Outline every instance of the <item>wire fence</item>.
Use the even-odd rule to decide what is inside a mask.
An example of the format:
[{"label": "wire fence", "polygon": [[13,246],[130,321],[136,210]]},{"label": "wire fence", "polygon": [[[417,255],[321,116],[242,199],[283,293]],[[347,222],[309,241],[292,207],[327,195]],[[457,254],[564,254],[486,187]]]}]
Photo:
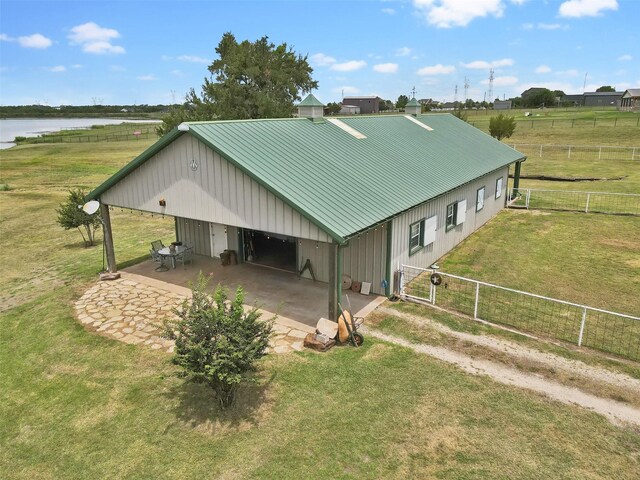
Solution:
[{"label": "wire fence", "polygon": [[571,159],[582,160],[605,160],[640,161],[640,147],[636,146],[601,146],[579,145],[526,144],[509,144],[509,146],[531,158],[543,158],[555,160]]},{"label": "wire fence", "polygon": [[[551,119],[547,118],[516,119],[517,129],[520,130],[526,129],[581,128],[623,127],[640,127],[640,116],[624,116],[626,117],[576,118],[572,119],[566,118]],[[488,126],[484,121],[476,122],[470,119],[470,124],[479,128]],[[503,111],[507,115],[513,115],[508,111]],[[494,111],[490,111],[495,115],[498,115]]]},{"label": "wire fence", "polygon": [[640,194],[632,194],[582,191],[552,190],[521,188],[516,189],[510,188],[508,207],[513,208],[540,209],[554,210],[575,211],[587,213],[601,213],[623,215],[640,215]]},{"label": "wire fence", "polygon": [[[402,265],[401,270],[400,292],[403,299],[417,300],[478,319],[511,327],[523,331],[550,337],[625,357],[636,361],[640,360],[640,317],[613,312],[508,288],[476,280],[428,269]],[[440,276],[441,283],[437,286],[432,283],[432,276],[435,272]]]},{"label": "wire fence", "polygon": [[[100,129],[94,133],[84,134],[80,134],[78,129],[65,129],[60,133],[51,133],[36,137],[19,138],[19,144],[69,143],[113,142],[146,139],[154,139],[158,138],[155,125],[151,126],[130,126],[127,128],[119,128],[106,132],[100,132]],[[84,130],[90,133],[91,130]],[[65,130],[69,132],[64,133]]]}]

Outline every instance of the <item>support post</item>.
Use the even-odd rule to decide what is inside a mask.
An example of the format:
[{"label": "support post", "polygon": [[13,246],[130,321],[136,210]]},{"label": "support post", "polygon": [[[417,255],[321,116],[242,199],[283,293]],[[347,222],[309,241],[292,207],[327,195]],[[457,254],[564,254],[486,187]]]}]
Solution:
[{"label": "support post", "polygon": [[474,308],[474,319],[477,319],[479,298],[479,291],[480,283],[476,283],[475,301]]},{"label": "support post", "polygon": [[103,227],[104,243],[107,260],[107,268],[110,273],[117,273],[117,268],[114,249],[112,231],[110,217],[109,206],[105,204],[100,205]]},{"label": "support post", "polygon": [[328,299],[328,318],[333,321],[338,321],[338,304],[339,300],[338,293],[338,245],[332,242],[329,246],[329,266]]},{"label": "support post", "polygon": [[519,183],[521,171],[521,162],[516,162],[515,167],[513,183],[513,190],[514,196],[518,194],[519,187]]},{"label": "support post", "polygon": [[586,200],[585,213],[588,213],[589,209],[589,206],[591,193],[588,193],[587,196]]},{"label": "support post", "polygon": [[393,279],[392,278],[391,266],[392,244],[392,221],[388,221],[387,224],[386,252],[386,268],[385,277],[387,284],[385,290],[385,296],[390,297],[393,290],[391,289]]},{"label": "support post", "polygon": [[581,346],[582,344],[584,330],[586,321],[587,311],[586,306],[583,310],[581,325],[580,329],[578,342],[578,346]]}]

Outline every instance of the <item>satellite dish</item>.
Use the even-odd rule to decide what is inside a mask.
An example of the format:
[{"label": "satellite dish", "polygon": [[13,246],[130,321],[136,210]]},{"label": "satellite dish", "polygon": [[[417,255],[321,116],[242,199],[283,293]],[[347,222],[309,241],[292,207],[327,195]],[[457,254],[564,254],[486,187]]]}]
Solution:
[{"label": "satellite dish", "polygon": [[82,210],[86,213],[90,215],[92,215],[97,212],[97,211],[100,207],[100,203],[95,200],[93,200],[86,203],[82,206]]}]

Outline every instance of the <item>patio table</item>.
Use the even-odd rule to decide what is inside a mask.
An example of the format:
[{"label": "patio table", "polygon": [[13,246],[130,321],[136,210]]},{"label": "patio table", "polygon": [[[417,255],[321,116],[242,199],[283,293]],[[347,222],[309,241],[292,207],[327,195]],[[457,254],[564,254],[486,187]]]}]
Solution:
[{"label": "patio table", "polygon": [[170,247],[165,247],[159,250],[158,253],[161,259],[161,264],[156,269],[156,271],[165,271],[169,270],[165,263],[165,258],[170,258],[172,264],[172,268],[175,269],[176,267],[176,257],[184,252],[188,248],[184,246],[176,246],[174,251],[171,251]]}]

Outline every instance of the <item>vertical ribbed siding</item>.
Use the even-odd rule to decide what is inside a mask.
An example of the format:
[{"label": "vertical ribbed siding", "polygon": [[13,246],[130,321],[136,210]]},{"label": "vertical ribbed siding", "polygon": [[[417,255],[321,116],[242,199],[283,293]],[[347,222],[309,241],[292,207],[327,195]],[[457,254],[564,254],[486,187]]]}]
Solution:
[{"label": "vertical ribbed siding", "polygon": [[[329,279],[329,262],[330,244],[323,242],[319,242],[303,239],[298,239],[298,270],[303,267],[307,259],[310,260],[316,279],[316,280],[327,283]],[[311,278],[311,276],[307,270],[303,275],[304,278]]]},{"label": "vertical ribbed siding", "polygon": [[387,229],[386,225],[381,225],[349,240],[348,245],[343,248],[343,274],[349,275],[353,281],[368,282],[372,283],[371,292],[378,294],[384,294],[384,289],[381,284],[385,276],[386,269],[387,249],[386,243],[387,239]]},{"label": "vertical ribbed siding", "polygon": [[178,238],[183,244],[194,248],[194,253],[200,255],[211,256],[211,246],[210,241],[209,226],[208,222],[182,218],[176,217],[178,233]]},{"label": "vertical ribbed siding", "polygon": [[[393,219],[391,268],[394,272],[402,264],[426,268],[443,256],[499,212],[504,206],[506,195],[508,166],[477,179],[442,196],[415,208]],[[410,225],[415,222],[437,214],[436,242],[409,256],[409,233]],[[446,232],[445,226],[447,205],[458,201],[467,200],[466,221]],[[485,194],[484,207],[480,212],[476,212],[476,200],[477,190],[483,186],[485,187]],[[503,186],[500,198],[495,199],[496,181],[499,177],[503,177]]]},{"label": "vertical ribbed siding", "polygon": [[[184,135],[166,147],[102,195],[101,200],[106,204],[204,221],[326,242],[330,238],[314,224],[201,142],[192,136]],[[195,158],[199,167],[195,170],[191,169],[190,165]],[[159,207],[160,198],[166,199],[166,207]]]}]

